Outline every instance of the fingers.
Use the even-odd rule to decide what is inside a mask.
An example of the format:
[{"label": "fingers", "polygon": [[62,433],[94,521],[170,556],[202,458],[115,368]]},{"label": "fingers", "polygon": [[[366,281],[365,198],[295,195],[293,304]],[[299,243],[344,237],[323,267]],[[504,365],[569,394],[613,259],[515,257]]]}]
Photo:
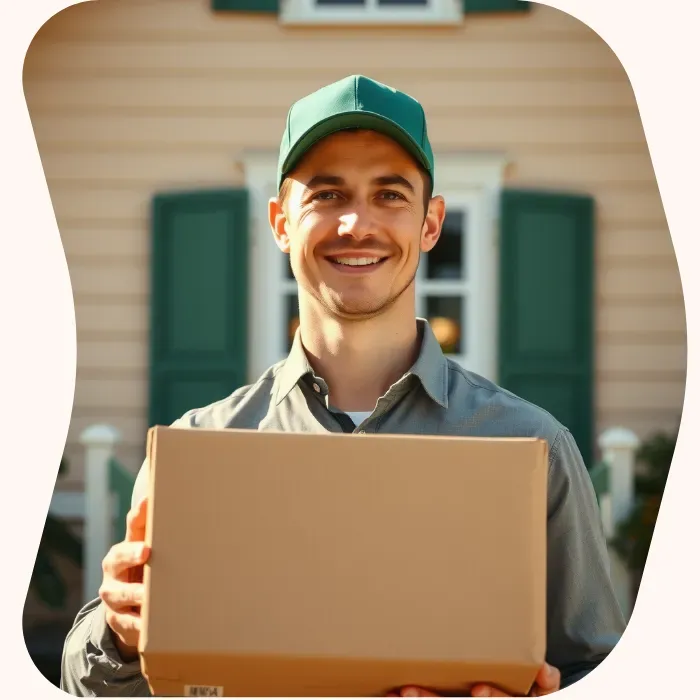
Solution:
[{"label": "fingers", "polygon": [[[550,665],[545,663],[539,671],[535,679],[535,682],[529,695],[532,697],[538,697],[551,694],[560,689],[561,676],[558,669]],[[473,687],[471,693],[472,697],[512,697],[512,696],[496,688],[482,684],[478,684]]]},{"label": "fingers", "polygon": [[439,696],[425,689],[412,686],[407,686],[409,687],[402,688],[400,692],[400,697],[439,697]]},{"label": "fingers", "polygon": [[99,596],[108,608],[116,612],[127,611],[133,608],[138,608],[143,604],[144,590],[143,584],[139,583],[128,583],[112,580],[103,584],[99,591]]},{"label": "fingers", "polygon": [[143,498],[131,509],[127,516],[126,523],[126,532],[125,541],[143,541],[145,538],[146,522],[147,518],[148,502],[147,498]]},{"label": "fingers", "polygon": [[103,572],[106,578],[120,579],[131,569],[144,565],[150,555],[150,548],[142,542],[129,542],[125,541],[117,544],[112,547],[103,561]]},{"label": "fingers", "polygon": [[141,619],[139,613],[125,611],[123,612],[116,612],[106,607],[105,615],[106,621],[109,626],[119,638],[126,647],[137,648],[141,629]]},{"label": "fingers", "polygon": [[535,683],[531,695],[537,697],[547,695],[556,692],[560,689],[561,677],[560,671],[556,668],[546,663],[545,663],[536,676]]},{"label": "fingers", "polygon": [[474,697],[513,697],[508,694],[496,688],[490,686],[484,685],[477,685],[472,688],[471,695]]}]

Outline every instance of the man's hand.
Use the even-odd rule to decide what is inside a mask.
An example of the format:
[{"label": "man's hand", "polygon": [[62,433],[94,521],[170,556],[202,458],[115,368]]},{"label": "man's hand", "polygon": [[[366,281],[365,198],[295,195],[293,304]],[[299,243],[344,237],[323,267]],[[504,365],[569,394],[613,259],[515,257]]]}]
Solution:
[{"label": "man's hand", "polygon": [[[538,673],[528,697],[538,697],[552,694],[560,689],[561,678],[559,670],[545,663]],[[506,693],[496,688],[482,684],[478,684],[473,687],[471,691],[471,696],[476,697],[511,697]],[[386,697],[438,697],[437,695],[429,691],[411,686],[400,689],[400,693],[390,693]]]},{"label": "man's hand", "polygon": [[103,581],[98,594],[105,608],[106,622],[114,634],[115,642],[122,659],[126,662],[138,659],[138,644],[141,627],[140,609],[143,598],[143,567],[151,553],[144,543],[146,523],[147,502],[145,498],[128,514],[125,540],[113,546],[103,561]]}]

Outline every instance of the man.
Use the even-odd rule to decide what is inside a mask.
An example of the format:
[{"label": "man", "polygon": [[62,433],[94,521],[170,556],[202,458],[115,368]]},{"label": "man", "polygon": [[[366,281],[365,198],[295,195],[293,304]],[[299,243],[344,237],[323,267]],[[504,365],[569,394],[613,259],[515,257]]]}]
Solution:
[{"label": "man", "polygon": [[[420,257],[437,244],[446,211],[443,197],[432,194],[434,165],[422,106],[411,97],[362,76],[351,76],[305,97],[291,108],[282,140],[278,172],[279,196],[269,202],[269,222],[278,247],[289,256],[299,290],[300,325],[289,357],[268,370],[255,384],[238,389],[230,397],[186,414],[175,425],[187,428],[233,428],[317,432],[452,434],[478,436],[534,436],[547,439],[550,449],[548,507],[547,662],[537,677],[531,695],[546,695],[581,678],[606,658],[625,628],[609,577],[607,553],[592,486],[572,435],[549,414],[446,359],[427,322],[416,318],[414,280]],[[150,553],[144,547],[146,462],[136,481],[126,541],[116,545],[104,559],[104,578],[99,597],[80,611],[65,644],[62,689],[79,696],[138,696],[150,694],[138,663],[142,568]],[[496,687],[475,686],[474,696],[504,695]],[[429,694],[421,689],[404,688],[396,693],[406,696]]]}]

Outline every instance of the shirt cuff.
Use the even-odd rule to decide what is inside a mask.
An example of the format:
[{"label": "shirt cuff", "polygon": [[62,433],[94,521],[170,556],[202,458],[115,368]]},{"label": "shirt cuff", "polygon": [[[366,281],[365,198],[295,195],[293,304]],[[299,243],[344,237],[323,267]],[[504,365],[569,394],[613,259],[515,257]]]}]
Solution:
[{"label": "shirt cuff", "polygon": [[141,675],[140,659],[126,662],[122,659],[114,641],[111,630],[107,624],[104,608],[101,603],[94,611],[91,621],[91,627],[88,639],[88,647],[87,651],[89,664],[99,666],[108,671],[109,678],[123,680],[135,678]]}]

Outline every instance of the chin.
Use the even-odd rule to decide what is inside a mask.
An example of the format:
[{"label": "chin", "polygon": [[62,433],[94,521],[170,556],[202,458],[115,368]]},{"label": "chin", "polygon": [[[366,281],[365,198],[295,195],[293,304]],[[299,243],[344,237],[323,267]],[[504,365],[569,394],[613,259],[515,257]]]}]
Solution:
[{"label": "chin", "polygon": [[357,300],[327,300],[325,305],[334,315],[347,320],[365,320],[377,316],[390,306],[390,302],[384,301],[379,302],[375,297],[371,299]]}]

